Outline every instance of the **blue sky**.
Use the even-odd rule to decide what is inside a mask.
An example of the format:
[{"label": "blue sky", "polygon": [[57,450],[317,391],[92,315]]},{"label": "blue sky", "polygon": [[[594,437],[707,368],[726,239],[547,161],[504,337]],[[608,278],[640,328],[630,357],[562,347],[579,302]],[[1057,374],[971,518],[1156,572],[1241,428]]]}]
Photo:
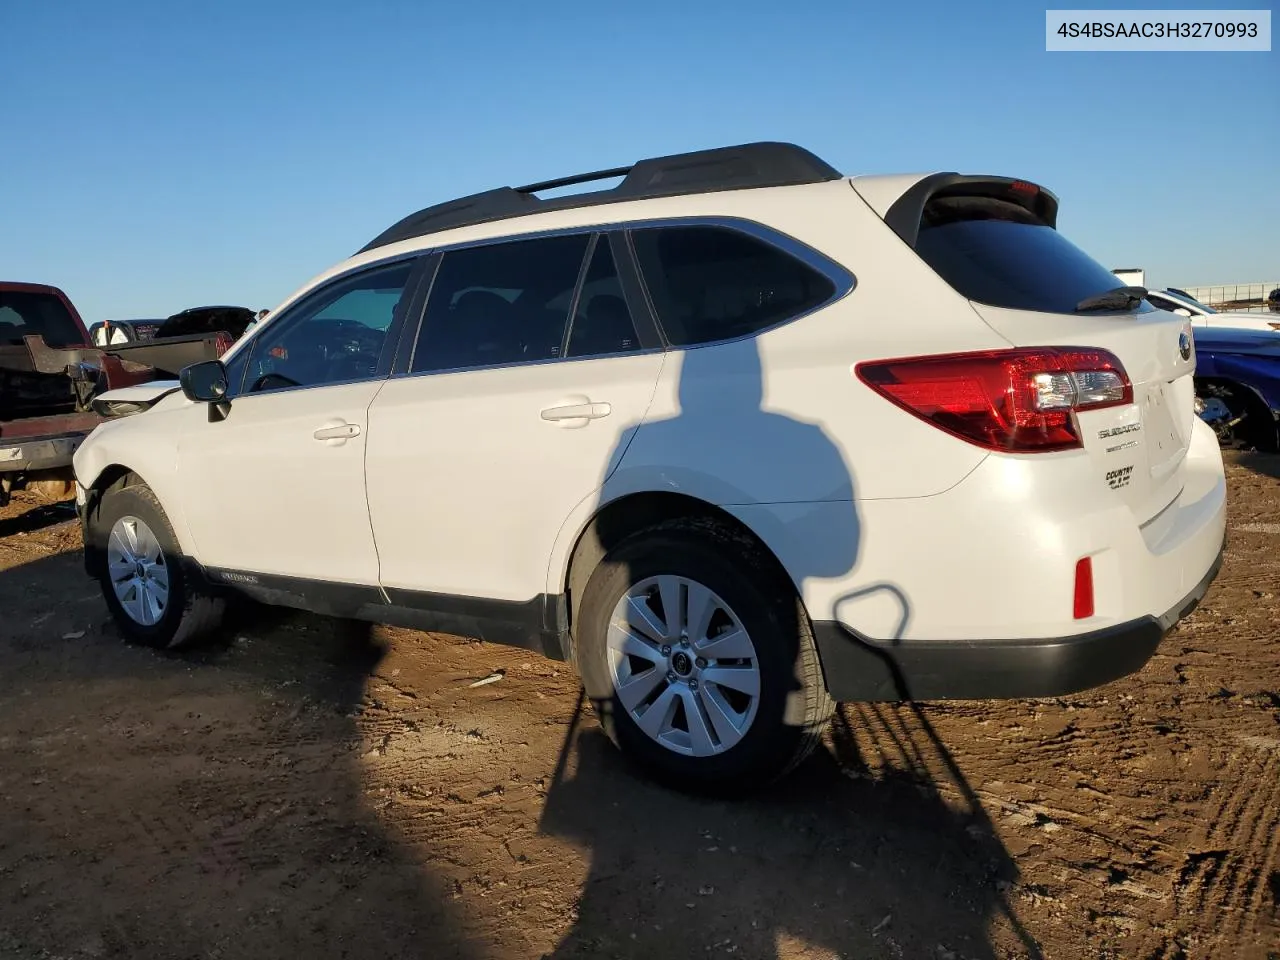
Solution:
[{"label": "blue sky", "polygon": [[412,209],[469,192],[620,164],[653,155],[759,139],[800,142],[850,174],[953,169],[1018,176],[1039,181],[1061,196],[1061,230],[1109,267],[1145,266],[1149,283],[1183,285],[1280,279],[1280,53],[1046,53],[1043,4],[987,4],[650,0],[646,4],[390,0],[228,0],[186,8],[167,0],[0,2],[0,117],[0,277],[62,285],[88,319],[163,316],[202,302],[270,306]]}]

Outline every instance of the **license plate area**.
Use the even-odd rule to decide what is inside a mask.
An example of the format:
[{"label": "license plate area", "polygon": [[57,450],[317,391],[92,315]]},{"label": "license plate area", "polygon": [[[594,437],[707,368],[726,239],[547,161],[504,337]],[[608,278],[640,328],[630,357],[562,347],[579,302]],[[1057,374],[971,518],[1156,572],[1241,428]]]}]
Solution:
[{"label": "license plate area", "polygon": [[1172,472],[1181,461],[1187,449],[1187,440],[1179,429],[1171,400],[1176,398],[1175,384],[1170,382],[1152,384],[1148,389],[1143,407],[1143,420],[1149,466],[1152,478],[1158,481]]}]

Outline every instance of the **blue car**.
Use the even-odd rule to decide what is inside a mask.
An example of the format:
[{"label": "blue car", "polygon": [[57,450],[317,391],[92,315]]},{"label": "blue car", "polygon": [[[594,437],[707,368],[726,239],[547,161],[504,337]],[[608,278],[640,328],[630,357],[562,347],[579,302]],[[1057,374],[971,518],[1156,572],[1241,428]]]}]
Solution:
[{"label": "blue car", "polygon": [[1193,333],[1197,355],[1195,380],[1197,413],[1213,428],[1224,446],[1268,452],[1280,452],[1280,333],[1231,328],[1195,328]]}]

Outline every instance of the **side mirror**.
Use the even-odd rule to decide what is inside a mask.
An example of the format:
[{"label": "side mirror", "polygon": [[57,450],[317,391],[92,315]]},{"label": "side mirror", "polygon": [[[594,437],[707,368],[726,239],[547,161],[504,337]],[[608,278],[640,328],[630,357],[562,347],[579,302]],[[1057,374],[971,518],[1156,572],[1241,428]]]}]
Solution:
[{"label": "side mirror", "polygon": [[179,373],[180,384],[184,394],[188,399],[199,402],[220,403],[225,401],[229,386],[225,367],[220,360],[201,361],[185,367]]}]

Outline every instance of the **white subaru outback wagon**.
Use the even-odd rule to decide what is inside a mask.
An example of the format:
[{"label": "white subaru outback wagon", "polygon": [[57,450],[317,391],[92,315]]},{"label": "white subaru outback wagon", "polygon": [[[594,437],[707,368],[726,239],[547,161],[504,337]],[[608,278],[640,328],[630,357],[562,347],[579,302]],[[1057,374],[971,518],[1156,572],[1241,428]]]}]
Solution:
[{"label": "white subaru outback wagon", "polygon": [[[229,593],[340,616],[441,630],[534,649],[574,664],[609,736],[651,775],[680,788],[734,792],[782,775],[810,750],[837,701],[1050,697],[1098,685],[1141,668],[1169,629],[1203,596],[1221,563],[1226,487],[1217,440],[1193,412],[1194,347],[1186,320],[1155,308],[1056,231],[1058,198],[1030,181],[958,174],[848,177],[794,144],[758,143],[640,161],[629,167],[465,197],[411,214],[296,293],[222,359],[186,368],[143,413],[101,425],[75,454],[87,565],[126,638],[162,647],[183,646],[214,630]],[[544,199],[540,192],[606,177],[623,179],[614,188]]]}]

